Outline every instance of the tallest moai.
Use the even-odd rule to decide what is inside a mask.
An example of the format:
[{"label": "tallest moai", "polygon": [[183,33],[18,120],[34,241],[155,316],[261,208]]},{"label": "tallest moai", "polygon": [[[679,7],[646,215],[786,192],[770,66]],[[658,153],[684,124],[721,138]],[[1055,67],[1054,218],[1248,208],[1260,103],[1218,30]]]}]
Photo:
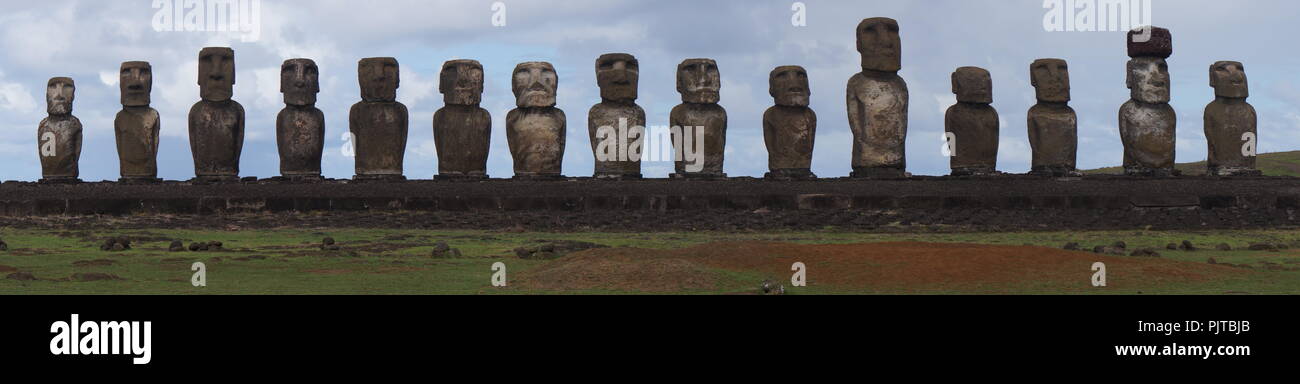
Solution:
[{"label": "tallest moai", "polygon": [[909,93],[906,83],[897,73],[901,68],[901,41],[898,22],[889,18],[870,18],[862,21],[856,29],[857,49],[861,56],[862,72],[855,75],[849,80],[847,88],[847,106],[849,123],[854,136],[852,161],[853,177],[882,178],[894,178],[906,176],[905,142],[907,133]]},{"label": "tallest moai", "polygon": [[1129,32],[1127,36],[1128,54],[1131,58],[1127,65],[1126,83],[1131,92],[1131,99],[1119,109],[1119,129],[1124,148],[1123,162],[1125,174],[1143,176],[1174,176],[1176,113],[1170,105],[1170,77],[1166,59],[1172,55],[1172,38],[1169,30],[1156,27],[1144,27]]}]

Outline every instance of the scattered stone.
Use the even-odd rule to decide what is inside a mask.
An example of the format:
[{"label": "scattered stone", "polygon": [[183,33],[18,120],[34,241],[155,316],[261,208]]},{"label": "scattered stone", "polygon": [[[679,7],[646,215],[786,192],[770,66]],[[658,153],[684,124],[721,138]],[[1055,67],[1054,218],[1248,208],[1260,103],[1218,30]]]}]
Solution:
[{"label": "scattered stone", "polygon": [[120,237],[106,238],[99,248],[103,251],[120,252],[132,249],[131,248],[131,241],[128,237],[122,236]]},{"label": "scattered stone", "polygon": [[1112,246],[1097,246],[1093,248],[1093,252],[1098,254],[1117,255],[1121,256],[1127,254],[1123,248],[1119,248]]},{"label": "scattered stone", "polygon": [[530,247],[523,247],[517,248],[513,251],[520,259],[543,260],[548,260],[562,257],[570,253],[576,252],[589,249],[602,248],[608,248],[608,246],[587,242],[564,240],[541,240],[541,245]]},{"label": "scattered stone", "polygon": [[1279,243],[1281,242],[1273,244],[1275,247],[1280,250],[1286,250],[1290,248],[1286,243]]},{"label": "scattered stone", "polygon": [[120,280],[124,280],[124,279],[113,274],[101,273],[74,273],[71,277],[71,281],[80,282],[105,281]]},{"label": "scattered stone", "polygon": [[208,250],[208,245],[205,243],[194,242],[188,247],[189,251],[195,252],[206,251]]},{"label": "scattered stone", "polygon": [[1136,257],[1162,257],[1159,253],[1154,250],[1150,248],[1142,248],[1132,252],[1129,256]]},{"label": "scattered stone", "polygon": [[186,250],[183,242],[179,240],[175,240],[170,243],[168,250],[170,252],[182,252]]},{"label": "scattered stone", "polygon": [[331,237],[326,237],[322,240],[322,244],[327,246],[331,245],[335,245],[336,243],[335,239]]},{"label": "scattered stone", "polygon": [[1254,251],[1259,251],[1278,252],[1279,250],[1273,244],[1267,243],[1252,243],[1248,248],[1249,250]]},{"label": "scattered stone", "polygon": [[1216,249],[1220,251],[1231,251],[1232,247],[1225,243],[1222,243],[1218,245],[1217,244]]},{"label": "scattered stone", "polygon": [[783,295],[785,292],[784,286],[782,284],[778,284],[774,283],[769,280],[765,280],[760,286],[760,289],[763,294],[774,295]]},{"label": "scattered stone", "polygon": [[6,280],[7,279],[22,281],[32,281],[39,280],[35,276],[28,272],[15,272],[17,273],[12,273],[6,276]]},{"label": "scattered stone", "polygon": [[460,250],[455,248],[451,248],[445,241],[438,241],[435,245],[432,254],[432,258],[461,258],[462,254]]},{"label": "scattered stone", "polygon": [[1168,243],[1166,247],[1167,250],[1177,250],[1179,249],[1179,245],[1175,243]]},{"label": "scattered stone", "polygon": [[322,244],[320,249],[324,251],[337,251],[341,250],[341,246],[337,244],[334,238],[330,237],[326,237],[322,240]]},{"label": "scattered stone", "polygon": [[0,240],[0,251],[6,251],[8,250],[8,246],[7,243],[2,240]]},{"label": "scattered stone", "polygon": [[1063,246],[1063,249],[1066,250],[1072,251],[1076,251],[1080,249],[1080,244],[1076,242],[1069,242]]},{"label": "scattered stone", "polygon": [[1180,250],[1185,251],[1195,251],[1198,249],[1188,240],[1183,240],[1179,248]]},{"label": "scattered stone", "polygon": [[1112,247],[1120,249],[1127,249],[1127,245],[1126,242],[1122,241],[1118,241],[1114,243],[1113,242]]},{"label": "scattered stone", "polygon": [[1213,265],[1218,264],[1216,259],[1214,258],[1209,258],[1207,261],[1207,263]]}]

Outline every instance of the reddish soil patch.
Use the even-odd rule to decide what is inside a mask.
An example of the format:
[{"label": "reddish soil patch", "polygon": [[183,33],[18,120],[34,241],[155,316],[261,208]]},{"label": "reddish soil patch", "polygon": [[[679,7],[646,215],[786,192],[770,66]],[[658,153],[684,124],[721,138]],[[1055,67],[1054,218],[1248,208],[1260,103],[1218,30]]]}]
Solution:
[{"label": "reddish soil patch", "polygon": [[78,282],[107,281],[108,280],[124,280],[124,279],[114,274],[100,273],[75,273],[70,278],[71,281]]},{"label": "reddish soil patch", "polygon": [[15,272],[19,270],[15,267],[4,265],[0,265],[0,273],[9,272]]},{"label": "reddish soil patch", "polygon": [[117,262],[113,260],[105,259],[98,259],[96,260],[84,260],[74,261],[71,265],[78,267],[96,267],[111,266],[117,264]]},{"label": "reddish soil patch", "polygon": [[670,291],[695,288],[704,289],[717,282],[708,278],[714,269],[756,273],[777,282],[789,282],[794,262],[806,263],[809,286],[858,292],[968,292],[977,293],[1022,292],[1065,293],[1089,290],[1093,262],[1106,263],[1108,288],[1138,288],[1199,282],[1251,273],[1226,267],[1161,259],[1107,256],[1042,247],[923,243],[885,243],[830,245],[807,245],[761,242],[731,242],[709,244],[674,250],[651,250],[627,248],[599,249],[581,252],[520,274],[515,284],[528,288],[557,290],[604,289],[639,291]]}]

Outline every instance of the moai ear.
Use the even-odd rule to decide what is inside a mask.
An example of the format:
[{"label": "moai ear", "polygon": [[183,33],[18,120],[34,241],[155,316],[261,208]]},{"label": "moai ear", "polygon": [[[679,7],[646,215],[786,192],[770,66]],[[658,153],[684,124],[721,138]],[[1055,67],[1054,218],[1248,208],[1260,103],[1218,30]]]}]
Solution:
[{"label": "moai ear", "polygon": [[1134,62],[1131,60],[1126,64],[1125,73],[1126,71],[1126,86],[1128,89],[1132,89],[1134,84],[1134,80],[1132,75],[1134,66]]},{"label": "moai ear", "polygon": [[953,94],[960,94],[960,86],[959,84],[957,72],[952,73],[951,82],[952,90]]}]

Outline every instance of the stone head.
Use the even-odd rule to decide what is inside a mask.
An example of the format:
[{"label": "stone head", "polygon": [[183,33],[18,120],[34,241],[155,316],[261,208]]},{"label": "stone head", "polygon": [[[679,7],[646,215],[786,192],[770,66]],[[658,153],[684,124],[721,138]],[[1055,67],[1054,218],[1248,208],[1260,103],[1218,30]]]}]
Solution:
[{"label": "stone head", "polygon": [[989,104],[993,102],[992,89],[992,82],[990,73],[984,69],[976,67],[960,67],[952,75],[952,90],[959,102],[983,104]]},{"label": "stone head", "polygon": [[719,68],[713,59],[698,58],[696,59],[688,59],[679,64],[677,71],[677,90],[682,96],[682,100],[687,103],[710,104],[720,102],[720,89],[721,85]]},{"label": "stone head", "polygon": [[233,49],[226,47],[208,47],[201,50],[199,54],[198,82],[202,99],[208,101],[223,101],[230,100],[233,94],[233,86],[236,80],[236,70]]},{"label": "stone head", "polygon": [[152,73],[151,63],[142,61],[129,61],[121,64],[119,76],[120,101],[123,106],[132,107],[147,106],[151,105]]},{"label": "stone head", "polygon": [[1130,90],[1132,99],[1148,103],[1168,103],[1170,99],[1170,77],[1167,64],[1164,59],[1152,57],[1138,57],[1130,60],[1127,65],[1127,85]]},{"label": "stone head", "polygon": [[285,103],[290,105],[305,106],[315,105],[320,88],[319,83],[319,70],[317,64],[311,59],[298,58],[286,60],[282,63],[280,89],[283,94]]},{"label": "stone head", "polygon": [[516,105],[521,108],[538,107],[552,107],[556,105],[558,81],[558,76],[551,64],[546,62],[524,62],[516,66],[512,80],[512,86],[513,92],[517,99]]},{"label": "stone head", "polygon": [[774,69],[769,76],[769,93],[774,98],[775,104],[783,106],[805,107],[810,104],[810,90],[807,72],[802,66],[782,66]]},{"label": "stone head", "polygon": [[1216,96],[1227,98],[1247,98],[1249,94],[1247,77],[1244,71],[1244,67],[1242,63],[1234,61],[1220,61],[1213,64],[1210,68],[1210,86],[1214,88]]},{"label": "stone head", "polygon": [[1070,81],[1067,62],[1061,59],[1037,59],[1030,65],[1031,85],[1035,87],[1037,100],[1041,102],[1052,102],[1063,103],[1071,100],[1070,88]]},{"label": "stone head", "polygon": [[597,81],[603,100],[631,102],[637,99],[638,95],[639,71],[639,63],[633,55],[622,53],[612,53],[601,55],[596,61],[596,69]]},{"label": "stone head", "polygon": [[858,25],[856,31],[857,49],[861,56],[861,65],[864,70],[869,70],[887,72],[898,72],[901,68],[901,39],[899,33],[899,26],[896,20],[888,18],[879,17],[865,19]]},{"label": "stone head", "polygon": [[358,62],[358,79],[363,100],[371,102],[391,102],[396,101],[397,90],[400,86],[399,65],[396,59],[391,57],[363,58]]},{"label": "stone head", "polygon": [[46,97],[48,114],[53,115],[67,115],[71,113],[73,104],[75,97],[75,83],[71,78],[65,77],[50,78],[47,84],[47,90]]},{"label": "stone head", "polygon": [[440,72],[439,90],[444,96],[444,103],[450,105],[476,105],[480,104],[484,86],[484,73],[483,66],[476,60],[452,60],[444,63]]}]

